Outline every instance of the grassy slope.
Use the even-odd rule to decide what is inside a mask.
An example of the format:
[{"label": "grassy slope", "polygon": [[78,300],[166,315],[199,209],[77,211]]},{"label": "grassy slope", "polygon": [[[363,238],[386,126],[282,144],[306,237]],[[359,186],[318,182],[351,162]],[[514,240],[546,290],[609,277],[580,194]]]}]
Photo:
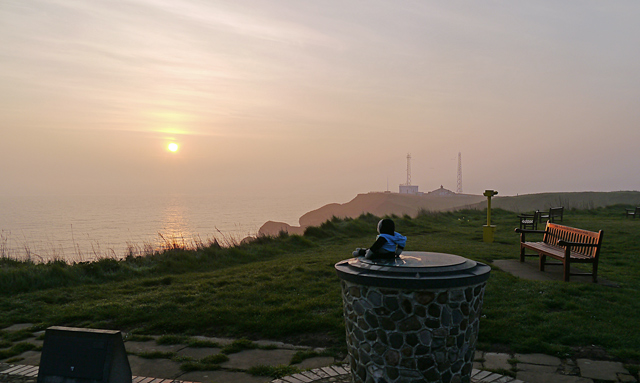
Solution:
[{"label": "grassy slope", "polygon": [[[107,328],[153,334],[219,335],[277,339],[343,347],[344,335],[339,282],[332,265],[349,256],[353,248],[370,245],[374,241],[377,218],[367,215],[356,220],[334,220],[308,230],[306,236],[283,236],[229,249],[215,247],[193,251],[177,250],[144,258],[132,258],[121,262],[106,260],[94,264],[69,266],[62,264],[28,265],[0,259],[0,325],[22,322]],[[597,345],[617,357],[640,361],[640,334],[637,330],[640,313],[640,244],[636,238],[640,228],[640,221],[623,219],[624,207],[614,207],[565,212],[565,224],[591,230],[603,229],[605,233],[600,275],[619,284],[619,288],[587,284],[520,280],[494,268],[487,287],[480,333],[480,349],[507,348],[519,352],[542,352],[563,355],[574,353],[576,348]],[[495,243],[482,243],[482,225],[486,220],[486,213],[474,210],[449,213],[424,214],[414,219],[396,217],[397,229],[409,237],[407,250],[422,250],[453,253],[488,263],[495,259],[518,259],[518,236],[512,231],[517,221],[514,213],[495,209],[492,222],[498,225]]]}]

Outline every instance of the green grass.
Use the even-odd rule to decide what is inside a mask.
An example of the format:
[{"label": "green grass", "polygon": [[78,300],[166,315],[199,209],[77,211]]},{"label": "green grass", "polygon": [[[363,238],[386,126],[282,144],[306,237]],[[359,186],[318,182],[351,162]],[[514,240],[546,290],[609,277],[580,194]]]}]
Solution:
[{"label": "green grass", "polygon": [[[306,231],[305,236],[281,235],[276,238],[261,238],[251,243],[228,248],[213,246],[191,250],[176,249],[141,257],[69,265],[58,261],[43,265],[0,258],[0,323],[6,325],[29,322],[41,328],[52,325],[119,329],[139,335],[166,335],[158,340],[188,344],[192,336],[199,335],[278,340],[290,343],[330,347],[344,351],[344,328],[339,280],[334,269],[334,263],[350,257],[354,248],[370,246],[375,240],[377,217],[365,215],[357,219],[333,219]],[[637,365],[640,360],[640,333],[638,328],[640,313],[640,246],[640,220],[624,219],[624,205],[604,208],[565,211],[565,225],[591,230],[604,230],[599,276],[618,284],[617,288],[594,284],[531,281],[518,279],[494,267],[487,285],[478,348],[486,350],[509,348],[515,352],[541,352],[558,356],[570,356],[580,347],[595,346],[630,364]],[[397,230],[408,237],[407,249],[451,253],[490,264],[497,259],[519,259],[519,237],[512,230],[517,224],[516,213],[494,209],[491,222],[497,225],[494,244],[482,242],[482,225],[486,223],[486,212],[471,210],[442,213],[424,213],[415,218],[394,217]],[[1,338],[13,344],[17,340]]]},{"label": "green grass", "polygon": [[247,372],[252,375],[257,376],[264,376],[274,378],[279,378],[301,372],[301,370],[293,366],[288,365],[270,366],[263,365],[259,365],[250,368]]},{"label": "green grass", "polygon": [[4,359],[12,357],[20,354],[26,351],[34,350],[38,347],[30,343],[24,342],[14,344],[9,348],[0,350],[0,359]]},{"label": "green grass", "polygon": [[137,354],[139,357],[147,359],[170,359],[176,356],[176,353],[174,352],[150,351],[152,352],[142,352]]},{"label": "green grass", "polygon": [[212,371],[219,370],[221,367],[217,364],[209,364],[200,362],[190,361],[188,362],[182,363],[180,367],[181,370],[186,372],[195,371]]},{"label": "green grass", "polygon": [[203,358],[200,360],[202,363],[211,364],[218,364],[223,363],[229,360],[228,356],[224,354],[214,354],[216,355],[211,355]]},{"label": "green grass", "polygon": [[335,354],[328,350],[323,352],[319,352],[312,350],[300,350],[295,353],[292,357],[290,363],[291,365],[300,363],[307,359],[323,356],[330,356],[335,357]]},{"label": "green grass", "polygon": [[130,334],[129,334],[126,339],[127,341],[138,342],[147,342],[155,339],[151,336],[146,335]]},{"label": "green grass", "polygon": [[274,345],[260,345],[245,338],[241,338],[234,341],[230,344],[223,347],[221,351],[224,354],[232,354],[240,352],[244,350],[259,349],[268,350],[272,350],[278,348]]},{"label": "green grass", "polygon": [[196,348],[221,348],[220,344],[216,342],[205,340],[196,339],[190,338],[187,343],[189,347]]}]

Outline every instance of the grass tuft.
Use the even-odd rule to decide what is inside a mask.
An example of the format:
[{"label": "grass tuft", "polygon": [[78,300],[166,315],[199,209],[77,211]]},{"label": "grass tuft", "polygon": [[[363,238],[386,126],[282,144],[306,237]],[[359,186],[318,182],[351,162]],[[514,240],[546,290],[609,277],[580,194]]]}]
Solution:
[{"label": "grass tuft", "polygon": [[241,351],[251,349],[255,349],[259,347],[259,345],[247,339],[242,338],[234,341],[230,344],[226,346],[224,346],[221,352],[224,354],[230,354],[237,353]]},{"label": "grass tuft", "polygon": [[8,349],[0,350],[0,359],[5,359],[13,357],[23,353],[24,352],[34,350],[38,347],[30,343],[24,342],[20,342],[22,343],[17,343]]},{"label": "grass tuft", "polygon": [[139,357],[147,359],[171,359],[175,357],[176,353],[174,352],[150,351],[152,352],[142,352],[137,354]]},{"label": "grass tuft", "polygon": [[157,345],[168,345],[187,344],[189,340],[190,339],[186,336],[182,335],[163,335],[156,340]]},{"label": "grass tuft", "polygon": [[220,369],[221,367],[217,364],[207,364],[199,362],[186,362],[182,364],[181,363],[180,368],[181,370],[186,372],[197,371],[215,371]]},{"label": "grass tuft", "polygon": [[291,361],[290,362],[291,365],[300,363],[307,359],[323,356],[334,356],[331,352],[327,351],[321,353],[311,350],[300,350],[295,353],[292,357]]},{"label": "grass tuft", "polygon": [[150,341],[155,339],[151,336],[134,334],[128,334],[126,338],[127,341],[138,342],[145,342]]},{"label": "grass tuft", "polygon": [[211,355],[203,358],[199,361],[202,363],[207,364],[218,364],[226,362],[230,359],[228,356],[224,354],[214,354],[216,355]]},{"label": "grass tuft", "polygon": [[281,365],[275,366],[259,365],[250,368],[247,372],[252,375],[257,376],[262,376],[274,378],[280,378],[289,375],[296,374],[302,371],[298,368],[293,366],[289,366]]},{"label": "grass tuft", "polygon": [[221,348],[221,346],[219,343],[207,340],[205,340],[190,338],[187,342],[188,346],[194,348]]}]

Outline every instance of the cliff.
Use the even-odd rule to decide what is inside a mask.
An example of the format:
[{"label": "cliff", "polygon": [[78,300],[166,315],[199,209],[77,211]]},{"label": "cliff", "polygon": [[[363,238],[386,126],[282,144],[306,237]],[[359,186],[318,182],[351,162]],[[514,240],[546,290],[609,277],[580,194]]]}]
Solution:
[{"label": "cliff", "polygon": [[[259,231],[259,235],[278,235],[282,230],[292,234],[303,234],[306,227],[319,225],[335,216],[341,218],[349,217],[354,219],[364,213],[370,213],[380,217],[393,214],[414,216],[422,210],[431,211],[440,211],[455,210],[467,208],[476,209],[486,209],[486,197],[479,195],[413,195],[393,193],[373,192],[365,194],[359,194],[352,200],[344,204],[332,203],[304,214],[299,220],[299,226],[292,226],[286,223],[270,221],[264,224]],[[567,209],[587,209],[619,204],[640,206],[640,191],[618,191],[616,192],[581,192],[543,193],[514,196],[497,196],[492,198],[492,207],[512,211],[517,213],[538,210],[546,210],[551,207],[563,206]]]},{"label": "cliff", "polygon": [[335,216],[341,218],[355,218],[364,213],[370,213],[377,216],[383,216],[393,214],[415,216],[420,210],[435,211],[440,211],[465,208],[487,199],[483,196],[469,195],[437,196],[433,195],[413,195],[393,193],[374,192],[358,195],[352,200],[344,204],[332,203],[304,214],[299,220],[299,226],[292,226],[285,223],[269,221],[260,228],[259,235],[277,235],[281,230],[294,234],[302,233],[306,227],[319,225]]}]

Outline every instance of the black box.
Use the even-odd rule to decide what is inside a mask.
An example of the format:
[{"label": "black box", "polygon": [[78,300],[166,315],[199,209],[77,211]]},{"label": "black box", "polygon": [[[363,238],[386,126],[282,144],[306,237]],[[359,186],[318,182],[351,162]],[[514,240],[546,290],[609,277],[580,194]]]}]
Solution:
[{"label": "black box", "polygon": [[38,376],[37,383],[131,383],[133,378],[120,331],[76,328],[54,326],[46,329]]}]

